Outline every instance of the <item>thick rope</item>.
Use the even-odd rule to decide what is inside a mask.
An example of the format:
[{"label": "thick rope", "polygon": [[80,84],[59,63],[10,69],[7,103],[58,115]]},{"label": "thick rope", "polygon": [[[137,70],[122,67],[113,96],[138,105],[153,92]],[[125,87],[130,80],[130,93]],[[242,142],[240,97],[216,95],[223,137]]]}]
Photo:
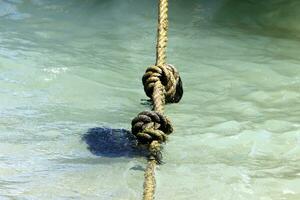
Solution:
[{"label": "thick rope", "polygon": [[155,169],[157,164],[156,160],[148,160],[147,168],[146,168],[144,176],[145,177],[144,184],[143,200],[152,200],[154,199],[155,189],[156,182],[155,179]]},{"label": "thick rope", "polygon": [[168,23],[168,0],[159,0],[158,20],[157,40],[156,53],[156,65],[158,66],[162,66],[166,64],[166,51],[167,43],[168,37],[167,39]]},{"label": "thick rope", "polygon": [[143,77],[143,81],[144,89],[148,97],[150,97],[153,103],[153,111],[146,111],[139,113],[137,117],[132,120],[132,132],[137,138],[139,144],[147,145],[149,152],[148,161],[144,176],[144,185],[143,200],[153,200],[154,198],[156,181],[155,180],[155,169],[157,165],[161,163],[162,156],[161,155],[161,144],[167,140],[167,136],[174,130],[169,120],[164,115],[164,107],[165,103],[178,103],[183,95],[182,84],[179,74],[174,66],[166,64],[166,57],[168,22],[168,0],[159,0],[158,19],[157,41],[156,52],[156,62],[155,66],[149,67]]},{"label": "thick rope", "polygon": [[[156,66],[164,66],[166,63],[166,52],[167,42],[168,20],[168,0],[159,0],[158,23],[157,43],[156,50]],[[148,160],[147,167],[145,171],[144,178],[144,185],[143,200],[154,200],[155,189],[156,185],[155,174],[155,169],[157,164],[157,160],[153,159],[157,153],[152,150],[154,149],[160,152],[161,148],[160,144],[157,140],[153,140],[150,144],[149,150],[150,152],[150,157]],[[161,114],[164,112],[164,106],[165,102],[164,97],[164,89],[162,85],[161,81],[157,81],[154,83],[152,96],[153,106],[153,110]]]}]

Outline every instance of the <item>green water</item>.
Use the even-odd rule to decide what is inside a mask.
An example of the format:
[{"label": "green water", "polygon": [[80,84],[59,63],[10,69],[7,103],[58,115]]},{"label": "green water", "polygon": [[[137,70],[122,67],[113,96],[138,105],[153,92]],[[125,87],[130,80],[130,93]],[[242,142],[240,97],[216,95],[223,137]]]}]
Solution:
[{"label": "green water", "polygon": [[[87,145],[79,139],[90,127],[101,126],[130,129],[130,121],[139,112],[150,108],[140,103],[145,97],[140,79],[146,67],[154,63],[155,58],[156,1],[144,0],[75,0],[71,1],[53,0],[0,0],[0,200],[34,200],[101,199],[105,200],[140,199],[142,194],[143,173],[142,169],[145,165],[145,159],[140,157],[119,157],[113,158],[96,156],[87,150]],[[170,28],[168,54],[168,61],[177,67],[182,77],[185,91],[182,101],[175,105],[167,105],[167,114],[172,120],[176,130],[171,136],[163,152],[165,164],[158,168],[156,198],[164,200],[205,199],[214,200],[300,200],[300,62],[299,15],[300,5],[298,1],[261,1],[213,0],[192,1],[174,0],[170,4]]]}]

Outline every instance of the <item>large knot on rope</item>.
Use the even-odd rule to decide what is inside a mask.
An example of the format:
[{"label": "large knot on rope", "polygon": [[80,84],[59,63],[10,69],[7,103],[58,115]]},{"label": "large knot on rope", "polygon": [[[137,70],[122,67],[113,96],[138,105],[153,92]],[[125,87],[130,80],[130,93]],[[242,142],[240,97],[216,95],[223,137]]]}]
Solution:
[{"label": "large knot on rope", "polygon": [[183,93],[182,83],[181,79],[177,70],[173,65],[167,64],[166,65],[158,66],[159,65],[152,66],[148,68],[147,69],[142,79],[146,95],[152,99],[154,88],[158,81],[160,81],[161,85],[163,86],[161,89],[163,94],[165,98],[165,102],[168,103],[175,103],[179,102],[182,97]]},{"label": "large knot on rope", "polygon": [[167,139],[167,135],[168,135],[173,132],[173,128],[170,121],[163,115],[157,112],[153,111],[146,111],[139,113],[132,121],[132,134],[135,135],[140,145],[141,144],[145,144],[150,145],[153,141],[157,141],[161,143],[165,142]]}]

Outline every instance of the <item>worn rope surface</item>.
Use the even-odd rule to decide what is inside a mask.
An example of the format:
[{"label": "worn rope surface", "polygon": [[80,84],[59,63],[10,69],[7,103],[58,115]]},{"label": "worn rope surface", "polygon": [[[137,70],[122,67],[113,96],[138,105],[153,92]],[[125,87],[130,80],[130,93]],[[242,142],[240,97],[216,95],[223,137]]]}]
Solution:
[{"label": "worn rope surface", "polygon": [[146,111],[139,113],[137,117],[132,120],[132,132],[136,137],[140,145],[147,145],[149,151],[148,162],[145,172],[143,199],[146,200],[153,200],[155,191],[155,169],[157,165],[161,163],[162,156],[161,155],[161,144],[167,140],[167,137],[173,130],[171,123],[165,115],[164,117],[164,107],[165,103],[176,103],[180,101],[183,93],[181,80],[179,74],[174,66],[166,63],[166,57],[168,22],[168,0],[159,0],[158,19],[157,41],[156,52],[156,64],[148,68],[147,69],[142,79],[145,92],[151,99],[153,103],[153,111]]},{"label": "worn rope surface", "polygon": [[168,23],[168,0],[159,0],[158,22],[157,44],[156,49],[157,47],[156,56],[156,65],[161,66],[166,64],[166,51],[167,43],[168,37],[167,39]]}]

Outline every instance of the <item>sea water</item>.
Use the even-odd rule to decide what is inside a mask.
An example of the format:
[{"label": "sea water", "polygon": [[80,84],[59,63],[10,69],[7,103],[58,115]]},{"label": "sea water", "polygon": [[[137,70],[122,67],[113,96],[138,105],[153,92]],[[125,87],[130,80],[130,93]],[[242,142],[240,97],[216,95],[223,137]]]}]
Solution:
[{"label": "sea water", "polygon": [[[157,20],[156,0],[0,0],[0,200],[65,200],[69,199],[98,200],[140,199],[142,195],[143,173],[146,163],[145,157],[125,154],[114,156],[95,154],[82,138],[92,128],[101,127],[130,129],[131,121],[139,112],[151,109],[143,91],[141,78],[146,68],[154,64]],[[163,200],[205,199],[214,200],[300,200],[300,24],[300,3],[296,0],[249,1],[235,0],[172,0],[170,4],[170,24],[168,54],[168,63],[176,65],[184,83],[184,96],[180,104],[166,105],[166,114],[173,122],[175,129],[163,151],[164,164],[157,169],[156,175],[157,183],[156,198]]]}]

